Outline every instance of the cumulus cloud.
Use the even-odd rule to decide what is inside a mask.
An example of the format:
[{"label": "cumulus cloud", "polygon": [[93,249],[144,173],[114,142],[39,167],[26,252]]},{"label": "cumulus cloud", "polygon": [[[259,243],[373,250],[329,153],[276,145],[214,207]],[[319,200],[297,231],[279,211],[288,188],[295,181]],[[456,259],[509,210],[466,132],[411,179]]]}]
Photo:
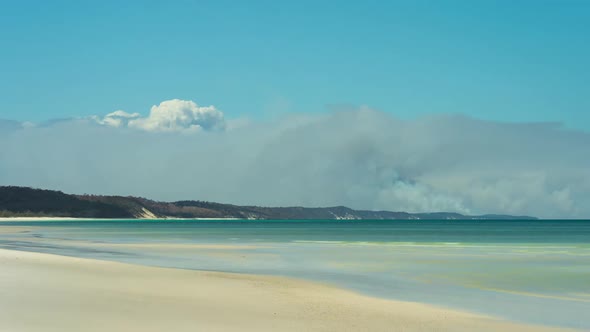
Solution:
[{"label": "cumulus cloud", "polygon": [[[188,102],[161,103],[145,118],[132,114],[113,112],[110,123],[97,126],[85,121],[59,122],[49,126],[0,132],[0,183],[60,189],[76,193],[130,194],[164,200],[197,199],[246,204],[281,206],[291,205],[318,206],[346,205],[353,208],[418,212],[431,211],[453,211],[472,214],[499,213],[578,218],[590,216],[590,133],[564,129],[557,123],[499,123],[455,115],[430,116],[408,121],[398,119],[390,114],[366,109],[338,111],[315,115],[292,114],[271,122],[249,121],[227,131],[213,130],[223,117],[194,115],[197,106]],[[202,129],[191,135],[170,135],[163,132],[188,130],[196,117]],[[192,120],[181,120],[186,108]]]},{"label": "cumulus cloud", "polygon": [[149,116],[143,117],[138,113],[129,113],[119,110],[102,117],[96,116],[91,117],[90,119],[101,125],[113,127],[125,127],[154,132],[191,132],[203,130],[221,130],[225,129],[225,122],[223,113],[213,106],[202,107],[191,101],[174,99],[161,102],[159,105],[152,106]]}]

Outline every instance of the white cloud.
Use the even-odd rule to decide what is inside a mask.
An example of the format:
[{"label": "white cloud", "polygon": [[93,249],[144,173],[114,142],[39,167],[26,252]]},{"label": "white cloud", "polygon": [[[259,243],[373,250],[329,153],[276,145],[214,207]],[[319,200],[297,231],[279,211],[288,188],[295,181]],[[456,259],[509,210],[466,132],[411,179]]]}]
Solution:
[{"label": "white cloud", "polygon": [[152,106],[149,116],[143,117],[138,113],[128,113],[121,110],[108,114],[104,117],[92,116],[90,119],[101,125],[113,127],[125,127],[152,132],[191,132],[203,130],[223,130],[226,126],[223,113],[213,106],[202,107],[191,101],[174,99],[161,102],[159,105]]},{"label": "white cloud", "polygon": [[[326,206],[345,205],[354,208],[417,212],[446,211],[477,214],[494,213],[533,215],[543,217],[590,217],[590,133],[563,129],[557,124],[527,123],[513,124],[479,120],[462,116],[432,116],[409,121],[400,120],[386,113],[365,109],[310,115],[291,114],[272,122],[244,122],[229,131],[211,130],[225,126],[222,113],[212,108],[201,108],[192,102],[168,101],[153,107],[149,117],[117,112],[101,119],[106,125],[98,126],[82,121],[62,121],[25,130],[0,130],[0,183],[60,189],[76,193],[130,194],[164,200],[199,199],[240,204]],[[158,135],[159,131],[187,132],[195,124],[210,131],[202,135]],[[127,127],[141,130],[121,130]]]},{"label": "white cloud", "polygon": [[173,99],[164,101],[157,105],[152,106],[150,113],[147,117],[143,117],[138,113],[129,113],[120,110],[110,113],[103,117],[95,116],[91,116],[90,119],[98,124],[111,127],[122,127],[154,132],[191,132],[203,130],[223,130],[226,126],[225,120],[222,112],[213,106],[198,106],[195,102],[188,100]]},{"label": "white cloud", "polygon": [[95,121],[99,124],[114,127],[127,127],[130,121],[136,120],[141,117],[139,113],[133,113],[131,114],[121,110],[119,110],[108,114],[102,118],[96,116],[92,116],[91,119]]}]

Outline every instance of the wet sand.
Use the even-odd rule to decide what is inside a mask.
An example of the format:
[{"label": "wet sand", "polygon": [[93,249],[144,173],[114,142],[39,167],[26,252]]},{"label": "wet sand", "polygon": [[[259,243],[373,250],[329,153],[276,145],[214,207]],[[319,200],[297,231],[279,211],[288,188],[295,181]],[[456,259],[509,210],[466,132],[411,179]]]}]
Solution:
[{"label": "wet sand", "polygon": [[158,268],[104,261],[7,250],[0,250],[0,330],[10,332],[57,331],[242,331],[568,331],[561,329],[512,323],[469,313],[417,303],[386,300],[374,298],[326,285],[289,278]]}]

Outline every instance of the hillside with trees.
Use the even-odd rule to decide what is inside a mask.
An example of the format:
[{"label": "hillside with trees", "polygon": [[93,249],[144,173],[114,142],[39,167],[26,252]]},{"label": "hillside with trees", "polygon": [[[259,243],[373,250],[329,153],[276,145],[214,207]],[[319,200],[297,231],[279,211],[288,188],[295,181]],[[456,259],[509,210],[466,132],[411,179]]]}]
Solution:
[{"label": "hillside with trees", "polygon": [[60,191],[36,189],[26,187],[0,186],[0,217],[68,217],[83,218],[144,219],[167,218],[224,218],[247,219],[300,219],[387,220],[436,219],[446,220],[513,219],[536,219],[531,217],[521,216],[488,215],[478,216],[467,216],[455,213],[436,212],[432,213],[415,213],[384,211],[376,211],[356,210],[341,206],[320,208],[243,206],[203,201],[190,200],[173,202],[161,202],[139,197],[125,196],[77,195],[66,194]]}]

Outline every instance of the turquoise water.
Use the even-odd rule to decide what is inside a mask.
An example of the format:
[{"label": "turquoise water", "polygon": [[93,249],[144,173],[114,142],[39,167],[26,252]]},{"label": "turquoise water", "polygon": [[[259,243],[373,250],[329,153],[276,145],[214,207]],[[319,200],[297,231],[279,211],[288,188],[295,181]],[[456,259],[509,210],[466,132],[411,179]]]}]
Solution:
[{"label": "turquoise water", "polygon": [[[66,221],[18,223],[18,226],[32,226],[30,232],[0,235],[0,248],[44,252],[167,267],[292,276],[330,283],[380,297],[424,302],[527,322],[590,329],[590,276],[590,221]],[[7,222],[0,226],[15,225]]]}]

